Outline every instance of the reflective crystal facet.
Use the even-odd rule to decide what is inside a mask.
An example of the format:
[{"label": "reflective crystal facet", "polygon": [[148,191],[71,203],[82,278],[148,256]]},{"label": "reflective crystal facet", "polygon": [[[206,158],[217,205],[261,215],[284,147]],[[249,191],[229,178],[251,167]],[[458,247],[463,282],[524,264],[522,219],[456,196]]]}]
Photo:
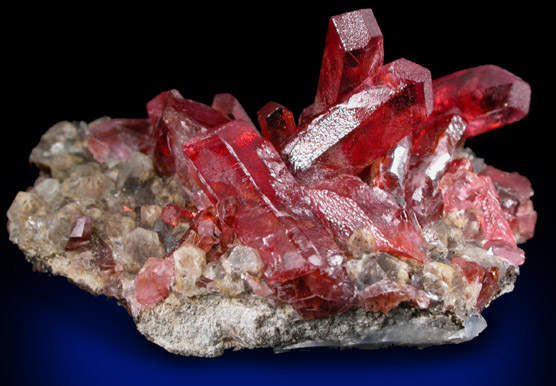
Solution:
[{"label": "reflective crystal facet", "polygon": [[468,123],[464,137],[472,137],[522,119],[529,112],[529,108],[531,92],[529,84],[508,71],[493,65],[485,65],[460,71],[435,80],[433,84],[434,96],[434,114],[442,113],[455,107],[459,109]]},{"label": "reflective crystal facet", "polygon": [[309,123],[300,127],[299,132],[283,146],[282,155],[287,161],[292,171],[296,173],[312,168],[332,169],[355,175],[368,166],[378,157],[383,155],[395,144],[421,124],[432,110],[432,94],[430,72],[426,69],[403,58],[382,67],[366,79],[340,102],[332,106]]},{"label": "reflective crystal facet", "polygon": [[331,17],[329,24],[315,102],[305,110],[299,124],[307,122],[313,117],[319,114],[335,103],[355,87],[374,70],[382,65],[384,60],[383,37],[377,22],[371,9],[363,9]]}]

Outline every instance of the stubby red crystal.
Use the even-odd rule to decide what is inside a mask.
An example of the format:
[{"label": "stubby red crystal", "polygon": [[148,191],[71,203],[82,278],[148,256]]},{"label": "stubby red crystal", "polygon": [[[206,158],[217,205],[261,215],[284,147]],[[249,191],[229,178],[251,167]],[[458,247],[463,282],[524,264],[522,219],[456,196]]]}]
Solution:
[{"label": "stubby red crystal", "polygon": [[281,105],[274,102],[269,102],[257,113],[259,125],[260,127],[262,136],[270,140],[277,149],[280,150],[284,142],[298,130],[292,113],[287,109]]}]

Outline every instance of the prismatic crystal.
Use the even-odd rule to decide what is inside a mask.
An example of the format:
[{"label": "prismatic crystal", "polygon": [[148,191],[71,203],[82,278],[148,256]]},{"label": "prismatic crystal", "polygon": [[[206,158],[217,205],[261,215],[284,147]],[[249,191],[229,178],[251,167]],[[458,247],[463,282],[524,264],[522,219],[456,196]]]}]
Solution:
[{"label": "prismatic crystal", "polygon": [[49,129],[31,155],[31,161],[44,170],[34,186],[16,197],[8,213],[10,235],[36,267],[64,276],[95,293],[118,298],[133,316],[140,331],[168,350],[186,355],[216,356],[226,348],[273,347],[278,350],[319,345],[343,346],[424,345],[461,342],[476,337],[486,325],[480,313],[496,297],[511,290],[526,255],[517,245],[533,237],[537,217],[531,198],[534,193],[527,178],[488,166],[464,145],[466,139],[522,119],[529,111],[530,85],[507,71],[492,65],[471,68],[434,80],[429,70],[404,58],[384,64],[383,36],[371,9],[363,9],[330,18],[315,100],[296,121],[290,109],[270,101],[257,112],[258,129],[234,95],[216,94],[210,106],[184,98],[176,89],[162,92],[146,104],[147,119],[100,119],[89,124],[62,122]]}]

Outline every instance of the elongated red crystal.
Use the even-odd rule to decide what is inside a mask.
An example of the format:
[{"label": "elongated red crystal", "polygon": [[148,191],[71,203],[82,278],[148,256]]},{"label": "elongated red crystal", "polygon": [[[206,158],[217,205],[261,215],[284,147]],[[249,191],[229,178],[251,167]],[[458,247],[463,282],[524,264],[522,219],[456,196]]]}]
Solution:
[{"label": "elongated red crystal", "polygon": [[382,67],[351,92],[340,102],[330,108],[306,125],[301,127],[298,133],[283,146],[282,155],[294,173],[307,170],[312,167],[337,170],[349,174],[356,174],[368,166],[378,157],[384,154],[405,136],[419,127],[432,110],[432,92],[430,72],[426,69],[403,58]]},{"label": "elongated red crystal", "polygon": [[93,125],[89,128],[88,133],[89,137],[88,142],[88,148],[97,162],[104,162],[111,159],[127,160],[133,153],[138,151],[148,153],[151,147],[150,134],[150,127],[148,119],[113,119]]},{"label": "elongated red crystal", "polygon": [[334,104],[366,78],[375,69],[382,66],[384,58],[383,37],[377,22],[371,9],[362,9],[335,16],[330,19],[328,29],[316,97],[314,102],[303,114],[299,124],[305,123]]},{"label": "elongated red crystal", "polygon": [[262,136],[270,140],[277,149],[280,150],[284,142],[297,131],[297,127],[291,111],[279,104],[274,102],[268,102],[263,108],[259,110],[257,114]]},{"label": "elongated red crystal", "polygon": [[206,132],[210,129],[231,120],[223,113],[203,104],[183,98],[177,90],[171,90],[165,93],[162,109],[158,105],[161,99],[160,95],[153,100],[151,106],[151,111],[154,115],[160,110],[160,115],[153,130],[152,136],[154,144],[153,158],[155,167],[160,174],[169,175],[178,172],[178,177],[183,177],[182,180],[187,178],[187,175],[179,175],[186,172],[187,166],[180,146],[187,140],[195,136]]},{"label": "elongated red crystal", "polygon": [[434,114],[442,113],[455,107],[459,109],[468,123],[464,137],[472,137],[522,119],[528,113],[531,93],[529,84],[513,74],[499,67],[492,65],[485,65],[460,71],[435,80],[433,84],[434,94]]},{"label": "elongated red crystal", "polygon": [[212,104],[212,108],[216,110],[220,111],[227,115],[231,119],[241,119],[246,121],[252,125],[252,122],[248,115],[238,100],[232,95],[228,93],[215,94]]},{"label": "elongated red crystal", "polygon": [[[282,293],[292,286],[291,281],[302,282],[305,290],[288,297],[287,301],[299,310],[313,316],[322,314],[310,311],[322,303],[336,304],[335,309],[348,298],[350,291],[342,264],[345,258],[319,220],[313,213],[299,186],[270,142],[262,138],[255,128],[244,121],[237,120],[224,125],[214,132],[194,139],[184,145],[183,150],[192,162],[199,182],[213,203],[217,204],[231,196],[237,200],[237,209],[234,228],[243,244],[257,249],[264,264],[264,277],[273,286],[276,296],[285,299]],[[326,307],[319,310],[326,312]]]}]

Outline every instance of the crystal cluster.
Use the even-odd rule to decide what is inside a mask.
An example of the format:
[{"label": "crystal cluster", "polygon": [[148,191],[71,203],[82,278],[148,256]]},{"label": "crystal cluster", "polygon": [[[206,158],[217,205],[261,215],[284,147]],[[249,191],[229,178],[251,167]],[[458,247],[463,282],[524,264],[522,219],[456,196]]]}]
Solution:
[{"label": "crystal cluster", "polygon": [[[37,266],[71,278],[92,291],[120,298],[139,323],[160,318],[169,306],[176,315],[195,299],[224,302],[247,298],[271,308],[273,315],[292,310],[288,317],[309,323],[332,316],[385,323],[384,317],[403,321],[408,336],[388,330],[392,339],[379,338],[387,329],[340,338],[336,344],[408,343],[423,344],[466,340],[479,333],[478,314],[495,297],[510,290],[525,256],[517,244],[533,237],[536,216],[531,199],[533,192],[527,178],[488,166],[464,146],[465,139],[519,120],[529,112],[530,85],[514,75],[494,65],[476,67],[433,80],[428,69],[403,58],[384,65],[383,36],[371,10],[363,9],[330,18],[315,102],[304,109],[297,123],[288,108],[270,101],[257,114],[260,132],[234,96],[218,93],[210,106],[184,98],[176,89],[163,92],[147,103],[147,119],[101,119],[88,125],[61,123],[48,131],[30,157],[44,171],[31,190],[19,193],[8,213],[11,237]],[[431,319],[454,316],[466,327],[462,337],[445,327],[446,335],[414,339],[410,335],[419,323],[411,315],[415,310]],[[282,339],[276,346],[303,346],[312,340],[335,340],[332,336]],[[199,353],[191,348],[180,349],[164,340],[170,334],[151,326],[146,335],[160,337],[173,352]],[[254,347],[247,337],[233,347]]]}]

